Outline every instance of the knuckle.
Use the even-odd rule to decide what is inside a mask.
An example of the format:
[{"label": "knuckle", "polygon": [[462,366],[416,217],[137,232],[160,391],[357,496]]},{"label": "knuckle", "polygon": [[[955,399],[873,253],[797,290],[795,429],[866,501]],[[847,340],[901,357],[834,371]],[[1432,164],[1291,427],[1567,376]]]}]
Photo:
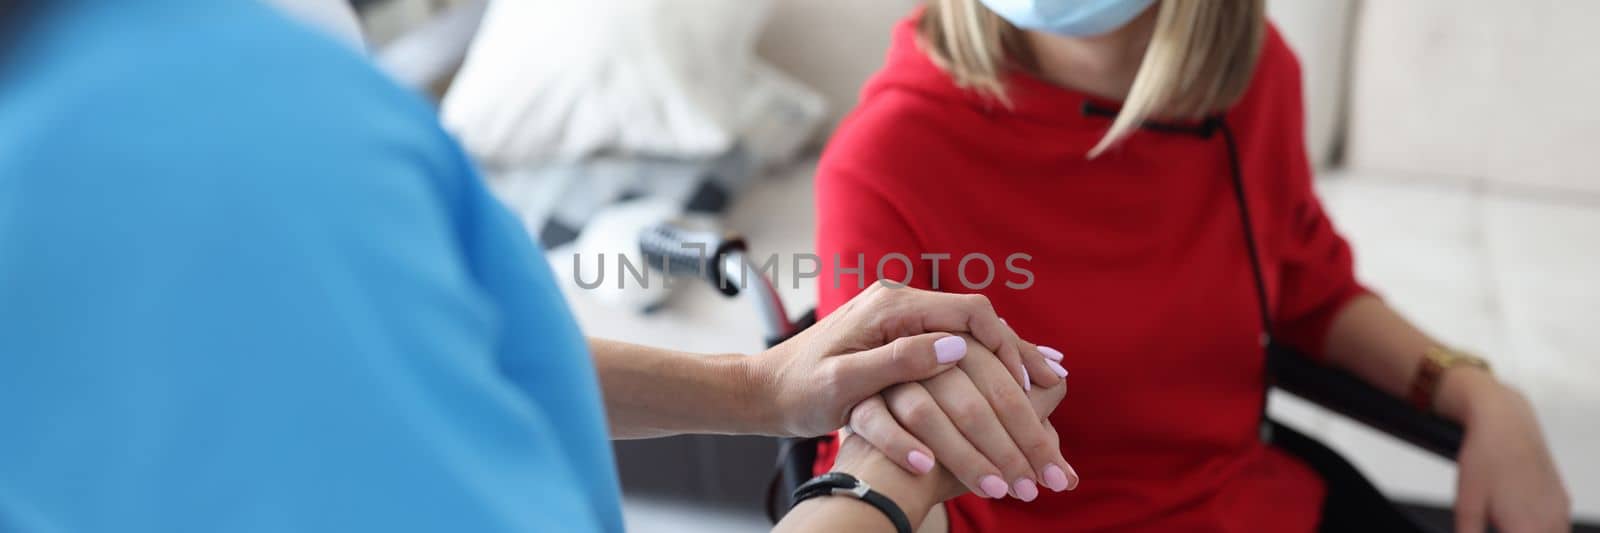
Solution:
[{"label": "knuckle", "polygon": [[982,294],[970,293],[962,296],[963,300],[970,308],[981,311],[992,311],[992,304],[987,296]]},{"label": "knuckle", "polygon": [[[875,332],[885,332],[889,330],[890,318],[893,314],[892,312],[869,308],[866,318],[862,320],[863,326],[861,330]],[[882,307],[882,306],[869,302],[869,305],[876,307]]]},{"label": "knuckle", "polygon": [[890,359],[894,365],[898,365],[915,363],[909,355],[913,350],[913,342],[910,337],[899,337],[890,342],[889,346],[890,352]]},{"label": "knuckle", "polygon": [[1042,451],[1049,452],[1049,444],[1045,429],[1042,425],[1037,423],[1030,417],[1023,428],[1013,432],[1013,440],[1017,446],[1024,454],[1035,456]]},{"label": "knuckle", "polygon": [[905,401],[896,414],[896,418],[904,424],[914,430],[932,427],[942,414],[938,406],[933,403],[930,399],[915,398]]},{"label": "knuckle", "polygon": [[986,417],[987,408],[978,402],[966,400],[952,402],[949,408],[949,414],[952,421],[960,428],[974,428],[980,425]]},{"label": "knuckle", "polygon": [[1013,477],[1022,475],[1031,471],[1031,465],[1026,458],[1019,454],[1008,454],[998,465],[1001,470],[1007,474],[1007,477]]},{"label": "knuckle", "polygon": [[1025,408],[1031,410],[1031,404],[1022,390],[1011,378],[1010,373],[998,373],[983,380],[974,380],[974,384],[978,386],[979,393],[984,400],[991,403],[1001,412],[1009,412]]},{"label": "knuckle", "polygon": [[990,396],[998,408],[1007,413],[1029,413],[1033,412],[1032,404],[1026,395],[1017,390],[1017,386],[1007,382],[1007,386],[996,390],[992,390]]},{"label": "knuckle", "polygon": [[1041,462],[1049,460],[1058,450],[1050,441],[1047,436],[1028,433],[1026,437],[1018,439],[1017,443],[1024,453],[1031,457],[1038,458]]},{"label": "knuckle", "polygon": [[857,432],[866,433],[871,431],[875,424],[879,424],[883,415],[882,406],[872,401],[864,401],[852,408],[848,416],[848,425]]},{"label": "knuckle", "polygon": [[883,304],[893,299],[893,291],[887,291],[878,283],[870,283],[864,291],[865,298],[868,303],[877,304]]}]

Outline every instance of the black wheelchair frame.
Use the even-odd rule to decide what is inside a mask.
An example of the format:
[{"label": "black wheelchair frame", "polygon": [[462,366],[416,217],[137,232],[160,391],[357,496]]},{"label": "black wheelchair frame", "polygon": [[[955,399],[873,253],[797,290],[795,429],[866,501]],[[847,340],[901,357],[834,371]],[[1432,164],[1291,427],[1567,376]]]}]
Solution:
[{"label": "black wheelchair frame", "polygon": [[[1346,372],[1319,364],[1287,347],[1273,346],[1267,354],[1271,385],[1454,462],[1464,433],[1458,424],[1418,410]],[[762,315],[769,347],[784,341],[817,322],[815,309],[792,321],[775,287],[746,257],[746,243],[738,235],[689,230],[668,222],[647,228],[640,235],[640,250],[650,265],[668,275],[701,277],[725,296],[746,298]],[[1431,532],[1435,529],[1420,522],[1385,497],[1357,469],[1332,449],[1276,421],[1265,420],[1262,427],[1262,439],[1302,460],[1320,474],[1327,490],[1320,530],[1326,532]],[[769,488],[767,515],[775,521],[790,507],[789,492],[813,475],[817,438],[787,438],[781,443],[776,472]]]}]

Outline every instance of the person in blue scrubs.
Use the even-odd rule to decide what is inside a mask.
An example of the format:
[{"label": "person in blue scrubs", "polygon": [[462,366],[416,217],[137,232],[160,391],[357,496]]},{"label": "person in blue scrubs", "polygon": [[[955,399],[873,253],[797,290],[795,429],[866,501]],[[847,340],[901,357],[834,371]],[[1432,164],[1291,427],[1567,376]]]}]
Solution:
[{"label": "person in blue scrubs", "polygon": [[[1033,365],[1044,359],[972,298],[888,289],[798,338],[757,357],[704,357],[583,338],[547,265],[516,219],[490,196],[466,157],[422,99],[392,84],[354,53],[249,0],[56,0],[23,9],[1,2],[0,65],[0,531],[386,531],[617,531],[622,528],[618,485],[608,439],[702,431],[816,435],[840,426],[852,405],[888,386],[949,370],[966,353],[943,332],[883,331],[883,315],[971,336],[973,353]],[[862,506],[844,502],[838,512],[807,513],[811,520],[861,519]],[[1033,372],[1037,385],[1056,385],[1049,372]]]}]

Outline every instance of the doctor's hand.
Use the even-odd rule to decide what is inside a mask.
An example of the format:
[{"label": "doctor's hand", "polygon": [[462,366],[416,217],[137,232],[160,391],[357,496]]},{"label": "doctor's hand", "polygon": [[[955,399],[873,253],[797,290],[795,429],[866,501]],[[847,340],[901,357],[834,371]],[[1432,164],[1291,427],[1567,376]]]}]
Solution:
[{"label": "doctor's hand", "polygon": [[991,397],[1007,396],[1011,404],[1021,403],[1025,384],[1049,387],[1061,383],[1060,373],[1050,370],[1055,361],[1048,359],[1042,349],[1022,340],[997,315],[985,296],[931,292],[905,287],[888,287],[876,283],[824,319],[784,343],[748,360],[754,385],[763,391],[768,433],[792,436],[814,436],[833,431],[846,424],[852,407],[894,385],[932,378],[981,352],[990,376],[1006,375],[1010,391],[986,381]]},{"label": "doctor's hand", "polygon": [[852,411],[849,428],[906,469],[915,472],[928,472],[935,462],[955,475],[966,489],[983,497],[998,498],[1008,494],[1028,502],[1037,498],[1039,484],[1057,492],[1075,488],[1080,478],[1061,453],[1057,435],[1046,417],[1065,396],[1067,388],[1064,380],[1054,387],[1033,386],[1025,395],[1011,382],[1004,366],[994,357],[987,357],[982,347],[973,347],[956,368],[918,383],[900,384],[861,403]]}]

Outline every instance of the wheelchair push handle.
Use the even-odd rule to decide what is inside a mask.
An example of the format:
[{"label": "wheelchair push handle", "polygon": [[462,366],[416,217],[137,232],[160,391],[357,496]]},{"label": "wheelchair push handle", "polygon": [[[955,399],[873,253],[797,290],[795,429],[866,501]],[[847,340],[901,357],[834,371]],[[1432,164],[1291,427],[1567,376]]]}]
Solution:
[{"label": "wheelchair push handle", "polygon": [[774,345],[797,333],[801,327],[791,320],[773,281],[747,261],[745,241],[736,234],[689,230],[668,221],[645,228],[640,234],[640,250],[651,267],[661,269],[669,276],[697,277],[707,281],[724,296],[731,297],[737,296],[748,301],[759,313],[769,345]]},{"label": "wheelchair push handle", "polygon": [[646,228],[640,233],[639,243],[640,251],[650,267],[660,269],[669,276],[700,277],[708,281],[726,296],[737,296],[740,290],[739,284],[728,279],[727,274],[722,266],[730,256],[742,255],[746,248],[744,240],[736,235],[709,231],[697,231],[686,229],[671,223],[659,223]]}]

